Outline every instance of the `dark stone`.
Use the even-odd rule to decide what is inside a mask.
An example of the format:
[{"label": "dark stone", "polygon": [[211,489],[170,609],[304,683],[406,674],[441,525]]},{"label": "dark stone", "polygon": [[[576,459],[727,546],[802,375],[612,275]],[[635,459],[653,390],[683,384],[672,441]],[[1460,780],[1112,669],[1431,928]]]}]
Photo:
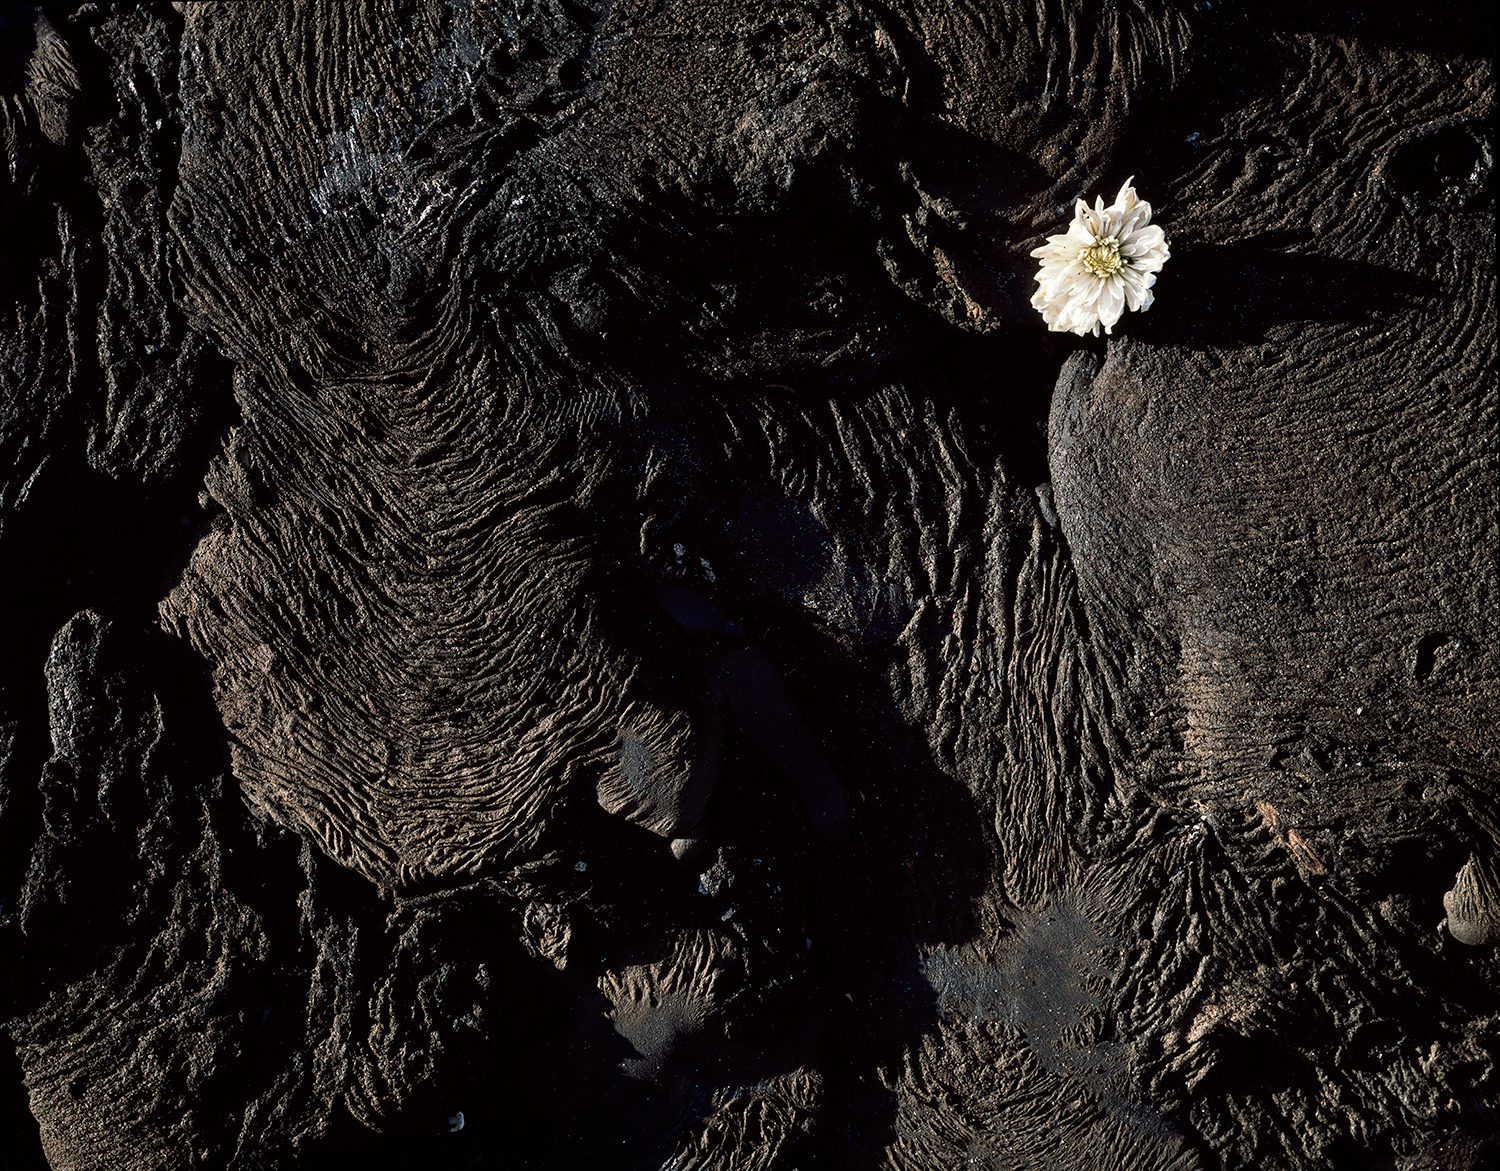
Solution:
[{"label": "dark stone", "polygon": [[[281,5],[130,2],[0,5],[0,291],[0,888],[6,1168],[282,1167],[1467,1169],[1500,1160],[1500,805],[1500,525],[1496,449],[1493,19],[1489,9],[1333,4],[822,5],[333,0]],[[1153,307],[1100,338],[1047,334],[1031,302],[1036,249],[1082,197],[1111,196],[1130,175],[1172,243]]]}]

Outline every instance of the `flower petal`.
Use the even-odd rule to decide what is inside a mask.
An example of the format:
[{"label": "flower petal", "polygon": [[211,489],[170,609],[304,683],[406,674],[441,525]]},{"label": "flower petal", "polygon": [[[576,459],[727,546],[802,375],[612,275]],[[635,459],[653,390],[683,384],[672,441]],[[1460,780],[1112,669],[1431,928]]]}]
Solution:
[{"label": "flower petal", "polygon": [[1100,320],[1107,327],[1112,327],[1119,319],[1124,312],[1125,302],[1123,283],[1116,278],[1104,282],[1099,299],[1098,308]]},{"label": "flower petal", "polygon": [[[1064,233],[1047,237],[1047,243],[1029,253],[1041,263],[1035,279],[1038,286],[1030,300],[1051,330],[1098,335],[1101,325],[1107,335],[1126,310],[1143,311],[1153,303],[1155,274],[1170,256],[1163,229],[1150,224],[1151,206],[1136,195],[1131,178],[1121,188],[1113,204],[1106,207],[1102,196],[1096,196],[1092,209],[1082,198],[1075,201],[1073,217]],[[1118,271],[1105,279],[1085,265],[1086,250],[1101,244],[1113,245],[1121,263]]]}]

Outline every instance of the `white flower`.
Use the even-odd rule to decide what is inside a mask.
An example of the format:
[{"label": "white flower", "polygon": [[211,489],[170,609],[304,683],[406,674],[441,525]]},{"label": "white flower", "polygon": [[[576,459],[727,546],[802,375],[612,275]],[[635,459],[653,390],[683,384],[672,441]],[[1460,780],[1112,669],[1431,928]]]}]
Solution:
[{"label": "white flower", "polygon": [[1076,202],[1074,219],[1066,233],[1050,236],[1046,245],[1029,253],[1043,262],[1036,278],[1040,286],[1030,302],[1042,313],[1050,331],[1098,334],[1101,323],[1107,335],[1126,309],[1145,311],[1153,303],[1156,275],[1170,255],[1162,227],[1150,226],[1151,206],[1138,198],[1128,179],[1112,205],[1106,208],[1099,196],[1093,210],[1081,199]]}]

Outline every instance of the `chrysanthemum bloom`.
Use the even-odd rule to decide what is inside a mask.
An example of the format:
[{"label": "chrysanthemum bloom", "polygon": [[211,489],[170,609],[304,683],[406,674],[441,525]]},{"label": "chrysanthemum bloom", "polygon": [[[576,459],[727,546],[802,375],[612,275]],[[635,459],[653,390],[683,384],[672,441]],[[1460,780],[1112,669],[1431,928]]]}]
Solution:
[{"label": "chrysanthemum bloom", "polygon": [[1170,255],[1162,227],[1150,226],[1151,206],[1137,197],[1128,179],[1113,204],[1106,208],[1100,196],[1091,210],[1083,200],[1077,200],[1074,219],[1066,233],[1050,236],[1046,245],[1029,254],[1043,261],[1037,278],[1040,286],[1030,302],[1042,313],[1050,331],[1098,334],[1101,323],[1107,335],[1126,309],[1145,311],[1153,303],[1156,275]]}]

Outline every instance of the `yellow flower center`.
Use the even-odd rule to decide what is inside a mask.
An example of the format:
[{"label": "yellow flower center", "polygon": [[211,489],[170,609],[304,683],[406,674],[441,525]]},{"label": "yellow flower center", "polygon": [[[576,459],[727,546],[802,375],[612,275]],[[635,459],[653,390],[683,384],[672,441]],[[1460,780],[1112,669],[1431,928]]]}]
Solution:
[{"label": "yellow flower center", "polygon": [[1112,240],[1104,240],[1083,249],[1081,253],[1081,260],[1085,268],[1096,276],[1107,277],[1117,274],[1123,266],[1118,243]]}]

